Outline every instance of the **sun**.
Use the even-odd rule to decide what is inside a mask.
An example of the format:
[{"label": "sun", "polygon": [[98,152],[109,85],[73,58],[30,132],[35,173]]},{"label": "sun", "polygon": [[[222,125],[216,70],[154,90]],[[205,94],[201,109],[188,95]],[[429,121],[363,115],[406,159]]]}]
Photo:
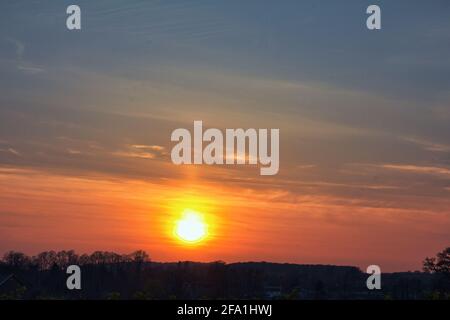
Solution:
[{"label": "sun", "polygon": [[187,209],[183,211],[181,219],[177,220],[175,226],[175,235],[182,241],[186,243],[191,244],[197,243],[203,240],[207,237],[208,233],[208,226],[204,219],[202,214],[193,210]]}]

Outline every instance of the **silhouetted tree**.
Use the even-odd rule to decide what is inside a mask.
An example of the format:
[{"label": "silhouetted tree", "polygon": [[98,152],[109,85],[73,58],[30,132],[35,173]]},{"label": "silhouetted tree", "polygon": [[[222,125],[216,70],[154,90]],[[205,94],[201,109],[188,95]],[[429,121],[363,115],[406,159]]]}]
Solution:
[{"label": "silhouetted tree", "polygon": [[440,252],[435,257],[430,258],[428,257],[424,260],[423,265],[423,269],[425,272],[432,273],[437,273],[444,274],[448,276],[450,276],[450,247],[449,247]]},{"label": "silhouetted tree", "polygon": [[31,260],[28,256],[20,252],[10,251],[6,253],[5,253],[3,257],[3,261],[6,265],[14,268],[23,269],[29,267],[31,264]]},{"label": "silhouetted tree", "polygon": [[[91,254],[78,255],[72,250],[66,251],[44,251],[30,258],[23,253],[12,251],[6,253],[0,261],[0,276],[13,274],[20,280],[19,288],[15,282],[8,282],[0,287],[0,299],[96,299],[100,298],[115,299],[197,299],[201,298],[218,299],[244,299],[263,298],[271,287],[278,287],[284,299],[332,299],[336,298],[349,299],[365,297],[365,287],[366,275],[354,267],[284,264],[257,262],[227,264],[221,261],[210,263],[185,262],[173,263],[150,262],[148,254],[141,250],[128,254],[121,254],[105,251],[96,251]],[[384,274],[383,283],[383,295],[371,296],[377,298],[408,299],[448,299],[450,290],[449,263],[450,247],[433,258],[427,258],[424,263],[425,272]],[[67,275],[65,269],[69,264],[76,264],[82,267],[83,281],[83,290],[79,292],[69,292],[65,286]],[[21,282],[26,284],[26,293],[21,288]]]},{"label": "silhouetted tree", "polygon": [[429,294],[427,298],[435,300],[438,299],[450,299],[450,247],[447,248],[437,254],[436,257],[429,258],[427,257],[424,261],[423,265],[423,269],[425,272],[435,274],[438,278],[434,282],[434,286],[433,291]]},{"label": "silhouetted tree", "polygon": [[142,250],[138,250],[130,254],[130,258],[133,262],[140,263],[146,262],[149,260],[149,256],[146,252]]},{"label": "silhouetted tree", "polygon": [[49,270],[56,263],[56,259],[57,253],[54,251],[44,251],[33,257],[33,263],[37,265],[40,270]]}]

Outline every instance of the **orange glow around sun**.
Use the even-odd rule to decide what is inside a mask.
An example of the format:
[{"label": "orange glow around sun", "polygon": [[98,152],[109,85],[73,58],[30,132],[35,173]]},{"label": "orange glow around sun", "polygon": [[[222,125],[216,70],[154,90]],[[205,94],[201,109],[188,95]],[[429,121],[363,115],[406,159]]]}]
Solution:
[{"label": "orange glow around sun", "polygon": [[204,240],[208,235],[208,225],[204,218],[204,216],[200,213],[190,209],[184,210],[180,219],[176,221],[175,226],[174,233],[178,239],[185,243],[192,244],[198,243]]},{"label": "orange glow around sun", "polygon": [[171,239],[180,245],[191,247],[195,247],[209,243],[216,238],[217,234],[218,221],[215,213],[216,205],[215,201],[208,197],[197,195],[191,193],[177,197],[173,197],[168,201],[170,204],[168,210],[170,217],[167,217],[166,223]]}]

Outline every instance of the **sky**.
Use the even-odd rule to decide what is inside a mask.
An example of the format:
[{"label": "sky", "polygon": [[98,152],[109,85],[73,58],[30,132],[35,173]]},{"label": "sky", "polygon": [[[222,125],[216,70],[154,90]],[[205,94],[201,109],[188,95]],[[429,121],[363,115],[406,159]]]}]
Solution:
[{"label": "sky", "polygon": [[[424,258],[433,255],[450,244],[450,3],[445,0],[417,1],[262,1],[15,1],[0,3],[0,254],[12,249],[32,254],[45,250],[74,249],[79,252],[102,250],[129,252],[143,248],[155,261],[261,261],[366,266],[375,264],[387,271],[418,270]],[[208,128],[280,128],[280,172],[274,176],[261,176],[255,166],[175,166],[170,160],[171,132],[177,128],[192,129],[194,120],[201,120]],[[210,237],[197,246],[188,246],[175,239],[171,231],[177,217],[186,207],[207,215]],[[366,7],[377,3],[382,9],[382,30],[370,32],[366,27]],[[75,3],[81,7],[82,30],[66,30],[66,6]]]}]

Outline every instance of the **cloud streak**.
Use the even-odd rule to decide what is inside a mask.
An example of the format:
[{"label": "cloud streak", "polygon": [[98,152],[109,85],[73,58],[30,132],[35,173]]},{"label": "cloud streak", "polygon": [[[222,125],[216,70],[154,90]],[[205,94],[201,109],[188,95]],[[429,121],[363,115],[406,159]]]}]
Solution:
[{"label": "cloud streak", "polygon": [[428,174],[446,177],[450,178],[450,169],[438,167],[426,166],[409,165],[383,164],[385,165],[381,165],[382,168],[395,170],[404,171],[420,174]]}]

